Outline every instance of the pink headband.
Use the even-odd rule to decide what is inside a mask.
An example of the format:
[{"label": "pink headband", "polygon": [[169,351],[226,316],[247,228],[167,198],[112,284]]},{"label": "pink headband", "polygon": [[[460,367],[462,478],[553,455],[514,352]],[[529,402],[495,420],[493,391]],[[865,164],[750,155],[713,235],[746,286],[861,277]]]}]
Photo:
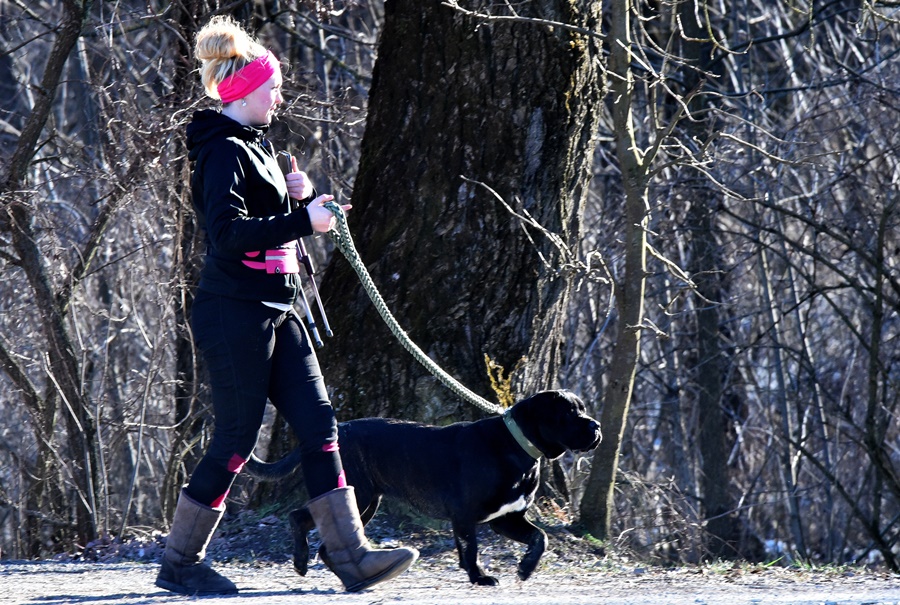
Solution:
[{"label": "pink headband", "polygon": [[229,103],[245,96],[259,87],[272,77],[280,67],[277,59],[271,51],[267,51],[267,54],[261,56],[246,65],[225,79],[217,86],[217,90],[223,103]]}]

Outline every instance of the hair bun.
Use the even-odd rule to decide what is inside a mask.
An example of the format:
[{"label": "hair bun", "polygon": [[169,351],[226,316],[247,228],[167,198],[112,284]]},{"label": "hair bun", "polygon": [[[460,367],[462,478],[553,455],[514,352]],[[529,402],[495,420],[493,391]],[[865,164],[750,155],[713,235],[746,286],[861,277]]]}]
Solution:
[{"label": "hair bun", "polygon": [[232,17],[220,15],[212,18],[197,34],[194,51],[197,59],[201,61],[201,79],[208,95],[213,98],[219,98],[217,91],[218,84],[235,71],[260,56],[266,54],[266,49],[248,33]]},{"label": "hair bun", "polygon": [[245,57],[249,48],[248,36],[234,20],[229,17],[218,16],[214,18],[197,34],[196,55],[199,60],[204,61],[225,60],[240,57]]}]

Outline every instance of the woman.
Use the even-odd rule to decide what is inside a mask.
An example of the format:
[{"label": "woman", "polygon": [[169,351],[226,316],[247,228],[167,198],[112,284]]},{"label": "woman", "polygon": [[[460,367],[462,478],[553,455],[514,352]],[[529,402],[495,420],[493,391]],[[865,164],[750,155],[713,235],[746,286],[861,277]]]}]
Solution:
[{"label": "woman", "polygon": [[292,306],[300,290],[296,239],[332,228],[334,215],[322,205],[334,198],[330,194],[313,198],[313,186],[305,174],[296,170],[283,177],[269,143],[263,138],[282,99],[282,76],[278,60],[231,19],[216,17],[198,33],[195,52],[202,63],[201,78],[208,95],[223,101],[222,111],[197,111],[187,130],[189,157],[193,164],[192,183],[193,203],[206,234],[207,252],[192,313],[193,336],[208,366],[215,423],[212,441],[179,498],[156,585],[182,594],[235,594],[236,585],[203,563],[206,547],[225,509],[225,501],[232,484],[256,444],[267,400],[279,410],[301,442],[304,478],[311,499],[308,505],[328,552],[327,563],[351,592],[399,575],[411,565],[419,553],[410,548],[371,550],[364,535],[352,488],[346,483],[338,448],[335,416],[309,336]]}]

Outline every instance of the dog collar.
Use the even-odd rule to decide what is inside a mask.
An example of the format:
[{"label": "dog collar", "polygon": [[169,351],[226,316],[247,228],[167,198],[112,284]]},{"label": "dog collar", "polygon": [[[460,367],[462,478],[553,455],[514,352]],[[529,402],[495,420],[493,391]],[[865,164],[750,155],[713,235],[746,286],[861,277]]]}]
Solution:
[{"label": "dog collar", "polygon": [[536,460],[542,457],[544,453],[529,440],[525,436],[518,425],[512,417],[510,408],[502,414],[503,421],[513,437],[526,453]]}]

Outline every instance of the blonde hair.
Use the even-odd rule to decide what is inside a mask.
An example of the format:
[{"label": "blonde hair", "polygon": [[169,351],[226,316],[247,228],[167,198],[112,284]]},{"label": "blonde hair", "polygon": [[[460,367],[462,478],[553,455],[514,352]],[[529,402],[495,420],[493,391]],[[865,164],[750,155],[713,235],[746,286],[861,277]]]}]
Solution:
[{"label": "blonde hair", "polygon": [[230,16],[215,16],[198,32],[194,50],[196,58],[201,61],[200,76],[207,94],[214,99],[220,99],[217,88],[222,81],[249,63],[261,56],[267,54],[267,50],[253,37],[249,34]]}]

